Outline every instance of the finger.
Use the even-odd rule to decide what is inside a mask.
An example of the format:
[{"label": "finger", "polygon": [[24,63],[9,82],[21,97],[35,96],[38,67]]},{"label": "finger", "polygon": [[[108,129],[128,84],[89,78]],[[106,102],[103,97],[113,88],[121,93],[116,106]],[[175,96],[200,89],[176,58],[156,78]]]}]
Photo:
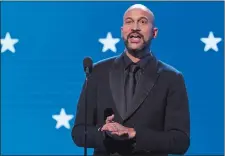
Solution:
[{"label": "finger", "polygon": [[107,130],[107,125],[104,125],[101,129],[101,131],[103,131]]},{"label": "finger", "polygon": [[105,123],[107,124],[113,121],[106,119],[106,122]]},{"label": "finger", "polygon": [[108,124],[107,124],[103,125],[103,127],[101,129],[101,131],[105,131],[108,130]]},{"label": "finger", "polygon": [[121,131],[125,130],[125,127],[118,123],[115,122],[111,124],[115,127],[117,128],[115,129],[119,129],[117,130]]},{"label": "finger", "polygon": [[125,132],[121,131],[118,131],[117,134],[119,136],[120,136]]},{"label": "finger", "polygon": [[102,127],[101,131],[117,131],[117,129],[114,125],[113,127],[113,124],[109,123],[107,124],[106,124]]},{"label": "finger", "polygon": [[112,114],[112,115],[107,117],[107,120],[113,120],[114,116],[114,114]]},{"label": "finger", "polygon": [[111,132],[111,134],[115,135],[119,135],[119,131],[115,131]]},{"label": "finger", "polygon": [[114,135],[116,135],[121,136],[125,134],[127,134],[127,132],[125,131],[116,131],[111,133]]},{"label": "finger", "polygon": [[113,122],[112,121],[114,118],[114,114],[112,115],[107,117],[106,122],[107,123]]}]

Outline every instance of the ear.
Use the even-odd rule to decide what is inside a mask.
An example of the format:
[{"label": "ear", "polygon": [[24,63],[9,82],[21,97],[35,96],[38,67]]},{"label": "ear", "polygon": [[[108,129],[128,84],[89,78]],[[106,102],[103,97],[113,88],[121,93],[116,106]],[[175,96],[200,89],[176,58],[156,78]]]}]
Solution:
[{"label": "ear", "polygon": [[158,28],[154,27],[153,30],[153,38],[156,38],[158,34]]},{"label": "ear", "polygon": [[123,27],[121,25],[121,37],[123,37]]}]

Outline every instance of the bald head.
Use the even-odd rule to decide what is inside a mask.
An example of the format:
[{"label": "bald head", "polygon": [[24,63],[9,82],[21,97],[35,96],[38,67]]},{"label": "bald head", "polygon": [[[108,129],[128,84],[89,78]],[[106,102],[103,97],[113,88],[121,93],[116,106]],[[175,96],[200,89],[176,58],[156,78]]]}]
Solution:
[{"label": "bald head", "polygon": [[144,5],[140,4],[135,4],[131,6],[125,11],[124,15],[124,19],[126,17],[127,13],[133,10],[141,10],[147,13],[148,16],[150,21],[151,21],[154,26],[154,24],[155,18],[153,12],[148,8]]}]

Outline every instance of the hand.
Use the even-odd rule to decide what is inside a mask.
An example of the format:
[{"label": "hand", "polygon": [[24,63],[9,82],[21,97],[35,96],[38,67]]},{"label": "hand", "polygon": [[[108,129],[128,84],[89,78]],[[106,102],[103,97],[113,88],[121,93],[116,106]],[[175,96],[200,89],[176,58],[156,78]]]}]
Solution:
[{"label": "hand", "polygon": [[102,128],[101,131],[110,131],[112,135],[122,136],[127,135],[128,139],[131,139],[135,137],[136,135],[136,133],[134,129],[133,128],[129,128],[122,125],[116,122],[108,122],[110,123],[106,123]]},{"label": "hand", "polygon": [[106,124],[111,122],[115,122],[113,121],[114,117],[114,114],[112,114],[112,115],[107,117],[105,122]]},{"label": "hand", "polygon": [[[104,124],[102,128],[101,126],[101,132],[102,130],[103,131],[102,129],[104,128],[104,131],[106,131],[106,130],[109,131],[113,131],[117,130],[113,127],[112,126],[108,127],[107,124],[110,123],[115,122],[113,121],[114,117],[114,114],[112,114],[112,115],[107,117],[105,121],[105,126]],[[106,129],[106,127],[107,127],[107,128]]]}]

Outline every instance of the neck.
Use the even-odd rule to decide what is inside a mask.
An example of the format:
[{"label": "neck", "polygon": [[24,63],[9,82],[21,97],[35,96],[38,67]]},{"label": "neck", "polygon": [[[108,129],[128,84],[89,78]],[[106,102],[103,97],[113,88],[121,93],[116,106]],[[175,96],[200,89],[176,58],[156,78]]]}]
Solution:
[{"label": "neck", "polygon": [[135,57],[132,55],[127,51],[126,50],[126,54],[132,61],[132,62],[136,63],[141,60],[140,59],[140,58]]},{"label": "neck", "polygon": [[137,51],[133,52],[135,51],[130,51],[126,50],[126,54],[134,63],[138,63],[136,62],[140,61],[140,59],[150,52],[150,49],[149,48],[141,51]]}]

